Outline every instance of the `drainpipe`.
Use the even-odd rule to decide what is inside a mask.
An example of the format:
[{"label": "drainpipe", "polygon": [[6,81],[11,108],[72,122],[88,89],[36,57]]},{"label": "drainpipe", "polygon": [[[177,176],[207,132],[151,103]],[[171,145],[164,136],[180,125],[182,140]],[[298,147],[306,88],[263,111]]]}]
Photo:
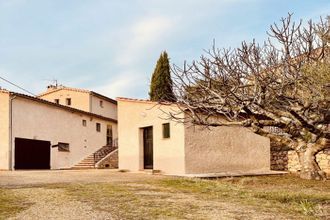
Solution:
[{"label": "drainpipe", "polygon": [[13,130],[12,126],[13,122],[12,115],[12,106],[13,100],[18,96],[11,96],[11,94],[10,93],[9,106],[9,169],[12,170],[14,169],[13,164],[13,144],[12,140],[13,136],[12,133],[13,133],[12,129]]},{"label": "drainpipe", "polygon": [[92,106],[92,101],[93,97],[91,93],[89,95],[89,110],[92,114],[93,111]]}]

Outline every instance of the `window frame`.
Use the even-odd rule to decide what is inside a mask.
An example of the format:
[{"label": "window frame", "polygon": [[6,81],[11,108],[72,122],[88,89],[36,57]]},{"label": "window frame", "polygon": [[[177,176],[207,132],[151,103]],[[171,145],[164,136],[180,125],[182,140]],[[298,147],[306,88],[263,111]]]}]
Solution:
[{"label": "window frame", "polygon": [[55,148],[56,146],[57,150],[57,151],[62,152],[70,152],[70,145],[69,143],[59,142],[58,143],[58,144],[52,146],[52,148]]},{"label": "window frame", "polygon": [[163,123],[162,126],[162,135],[163,139],[169,139],[171,137],[170,128],[170,124],[169,122],[167,123]]},{"label": "window frame", "polygon": [[82,121],[82,125],[83,127],[87,127],[87,120],[83,119]]},{"label": "window frame", "polygon": [[101,123],[98,123],[97,121],[96,126],[96,130],[97,132],[101,132]]},{"label": "window frame", "polygon": [[72,102],[71,98],[66,98],[66,105],[71,106]]}]

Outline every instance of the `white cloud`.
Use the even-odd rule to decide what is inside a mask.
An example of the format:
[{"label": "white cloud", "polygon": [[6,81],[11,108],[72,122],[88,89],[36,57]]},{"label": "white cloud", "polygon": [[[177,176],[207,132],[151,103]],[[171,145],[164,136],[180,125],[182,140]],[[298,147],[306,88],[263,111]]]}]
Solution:
[{"label": "white cloud", "polygon": [[119,77],[106,83],[107,84],[97,87],[93,88],[92,90],[108,96],[114,98],[119,96],[123,97],[125,96],[129,97],[130,96],[136,92],[136,87],[138,87],[140,82],[144,82],[143,76],[142,75],[132,71],[125,74],[119,74]]},{"label": "white cloud", "polygon": [[170,32],[171,28],[175,25],[172,19],[168,17],[146,17],[141,20],[134,25],[132,29],[133,35],[133,40],[131,46],[135,46],[142,47],[154,44],[158,42],[163,36]]},{"label": "white cloud", "polygon": [[145,16],[134,23],[129,27],[123,30],[120,34],[120,39],[118,39],[119,43],[117,50],[115,63],[118,65],[123,66],[131,65],[139,62],[141,58],[141,54],[145,53],[151,50],[156,46],[158,46],[162,41],[166,41],[170,37],[171,37],[175,29],[175,25],[174,18],[170,17],[162,16]]},{"label": "white cloud", "polygon": [[114,54],[115,59],[113,63],[119,70],[116,74],[120,77],[115,78],[101,86],[95,88],[94,90],[111,97],[124,96],[140,96],[135,92],[142,87],[146,87],[148,80],[145,75],[145,67],[143,63],[146,57],[150,57],[148,53],[154,52],[155,48],[159,47],[162,42],[168,40],[174,32],[175,28],[175,23],[173,17],[159,16],[152,16],[145,16],[132,23],[128,26],[123,28],[117,35],[118,43],[115,47]]}]

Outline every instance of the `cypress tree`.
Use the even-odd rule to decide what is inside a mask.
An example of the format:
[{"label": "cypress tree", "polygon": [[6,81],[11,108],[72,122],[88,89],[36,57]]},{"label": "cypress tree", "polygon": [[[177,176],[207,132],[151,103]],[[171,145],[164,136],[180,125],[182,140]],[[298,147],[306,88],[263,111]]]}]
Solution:
[{"label": "cypress tree", "polygon": [[168,55],[166,51],[165,51],[161,53],[160,57],[157,62],[155,69],[152,76],[149,95],[151,101],[168,101],[172,102],[176,100],[175,96],[173,92],[173,85],[171,77],[169,60]]}]

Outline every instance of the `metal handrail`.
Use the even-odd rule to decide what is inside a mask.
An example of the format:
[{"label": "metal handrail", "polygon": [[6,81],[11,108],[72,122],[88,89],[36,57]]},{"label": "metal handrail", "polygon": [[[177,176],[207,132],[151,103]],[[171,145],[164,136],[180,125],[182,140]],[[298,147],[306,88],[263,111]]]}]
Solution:
[{"label": "metal handrail", "polygon": [[109,145],[104,146],[98,150],[93,154],[94,160],[94,166],[95,166],[97,162],[98,162],[107,155],[112,152],[116,150],[117,148],[118,150],[118,139],[114,139],[116,140],[113,140],[111,144]]}]

